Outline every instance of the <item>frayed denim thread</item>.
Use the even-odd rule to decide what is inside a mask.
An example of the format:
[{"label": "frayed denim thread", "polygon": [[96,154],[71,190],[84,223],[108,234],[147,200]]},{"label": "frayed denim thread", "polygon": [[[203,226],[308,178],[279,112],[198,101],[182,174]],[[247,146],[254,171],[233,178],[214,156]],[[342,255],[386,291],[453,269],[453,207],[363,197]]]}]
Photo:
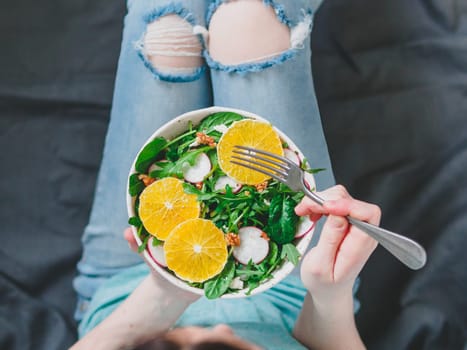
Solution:
[{"label": "frayed denim thread", "polygon": [[[143,33],[142,37],[136,44],[137,52],[147,69],[152,73],[154,77],[160,80],[176,83],[189,82],[197,80],[204,74],[206,67],[204,66],[193,68],[193,74],[188,74],[180,75],[164,73],[158,70],[147,58],[143,51],[144,45],[142,44],[145,33]],[[155,9],[149,13],[145,15],[143,19],[145,23],[149,24],[161,17],[172,14],[178,15],[192,25],[196,25],[194,18],[183,6],[181,3],[171,3],[169,5]]]},{"label": "frayed denim thread", "polygon": [[233,73],[244,74],[250,72],[258,72],[278,64],[281,64],[288,60],[292,58],[296,55],[296,49],[290,49],[269,60],[265,61],[235,65],[225,65],[213,59],[205,49],[204,52],[204,57],[209,67],[216,70],[224,71],[228,73]]},{"label": "frayed denim thread", "polygon": [[170,74],[164,73],[155,68],[150,61],[148,61],[144,54],[141,50],[138,50],[138,55],[142,60],[146,68],[148,68],[155,78],[165,81],[174,83],[189,82],[194,81],[200,78],[204,74],[206,67],[204,66],[193,68],[194,72],[192,74],[184,75],[180,75]]},{"label": "frayed denim thread", "polygon": [[148,24],[165,15],[174,14],[178,15],[187,21],[194,26],[196,25],[195,20],[192,14],[187,10],[183,7],[182,3],[172,3],[163,7],[157,8],[152,11],[144,16],[144,21]]},{"label": "frayed denim thread", "polygon": [[[285,13],[284,7],[281,5],[272,0],[262,0],[265,5],[271,6],[274,10],[279,21],[289,27],[291,27],[291,22],[287,17]],[[229,0],[214,0],[209,6],[206,16],[206,22],[208,26],[214,13],[221,4],[229,2]]]}]

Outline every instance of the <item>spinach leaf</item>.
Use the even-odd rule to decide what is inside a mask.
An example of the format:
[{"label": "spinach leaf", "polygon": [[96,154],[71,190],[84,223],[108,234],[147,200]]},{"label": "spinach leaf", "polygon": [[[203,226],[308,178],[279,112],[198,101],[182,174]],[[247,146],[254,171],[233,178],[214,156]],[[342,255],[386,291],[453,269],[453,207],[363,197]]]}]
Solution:
[{"label": "spinach leaf", "polygon": [[300,257],[300,254],[297,249],[295,245],[291,243],[287,243],[282,246],[281,258],[287,258],[293,265],[297,265]]},{"label": "spinach leaf", "polygon": [[138,155],[135,164],[135,170],[141,173],[146,173],[148,168],[157,158],[159,154],[164,148],[167,144],[167,140],[162,137],[157,137],[146,145]]},{"label": "spinach leaf", "polygon": [[209,299],[214,299],[219,297],[225,293],[229,287],[234,277],[235,273],[235,263],[231,260],[229,260],[220,274],[204,283],[204,288],[205,296]]},{"label": "spinach leaf", "polygon": [[201,131],[208,132],[213,131],[213,127],[219,125],[223,124],[229,126],[235,121],[241,120],[245,118],[237,113],[231,112],[219,112],[210,115],[203,119],[203,121],[199,124],[198,129]]},{"label": "spinach leaf", "polygon": [[129,192],[130,196],[136,196],[138,195],[144,190],[145,186],[143,182],[139,179],[139,174],[132,174],[129,178]]},{"label": "spinach leaf", "polygon": [[284,194],[273,197],[270,204],[268,222],[266,230],[271,239],[277,243],[282,244],[289,243],[294,239],[296,231],[296,227],[299,219],[294,210],[297,203],[289,196]]}]

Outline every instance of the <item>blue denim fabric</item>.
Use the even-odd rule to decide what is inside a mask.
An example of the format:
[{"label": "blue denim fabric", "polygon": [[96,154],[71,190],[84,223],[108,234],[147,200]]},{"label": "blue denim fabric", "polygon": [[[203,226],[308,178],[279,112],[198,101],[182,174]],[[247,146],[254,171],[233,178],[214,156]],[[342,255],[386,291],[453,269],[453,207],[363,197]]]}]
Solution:
[{"label": "blue denim fabric", "polygon": [[[220,1],[194,1],[129,0],[118,67],[110,121],[90,219],[83,236],[83,256],[78,265],[78,274],[73,283],[80,299],[75,318],[80,321],[87,304],[103,281],[129,267],[141,262],[140,257],[130,251],[123,237],[123,230],[128,226],[125,199],[126,183],[131,164],[141,146],[150,135],[163,124],[173,118],[188,111],[214,105],[244,109],[265,117],[294,140],[304,152],[312,167],[326,168],[326,171],[316,175],[317,188],[321,189],[334,185],[334,180],[313,86],[311,71],[309,43],[305,42],[302,49],[295,49],[289,52],[290,57],[280,62],[274,62],[260,69],[245,70],[241,72],[225,69],[208,60],[212,67],[205,67],[194,72],[189,79],[159,76],[136,45],[145,33],[147,22],[164,13],[188,13],[190,23],[206,27],[210,11],[214,11]],[[288,25],[293,26],[300,22],[304,15],[315,11],[319,1],[292,0],[276,1],[264,0],[265,5],[274,6],[279,19]]]}]

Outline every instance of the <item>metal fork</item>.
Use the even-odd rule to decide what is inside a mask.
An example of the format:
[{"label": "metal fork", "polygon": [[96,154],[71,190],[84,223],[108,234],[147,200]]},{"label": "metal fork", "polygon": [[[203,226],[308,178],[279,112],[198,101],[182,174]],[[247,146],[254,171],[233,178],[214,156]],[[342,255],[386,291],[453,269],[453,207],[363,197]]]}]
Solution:
[{"label": "metal fork", "polygon": [[[305,184],[304,179],[304,171],[297,165],[289,159],[264,151],[248,147],[240,146],[235,146],[234,153],[231,162],[238,165],[257,171],[273,178],[276,180],[285,184],[293,191],[302,191],[307,196],[317,203],[323,206],[324,200],[314,192],[309,190]],[[410,268],[416,270],[421,268],[425,265],[427,257],[424,248],[416,242],[409,238],[382,228],[360,220],[347,216],[349,222],[375,239],[386,249],[403,263]]]}]

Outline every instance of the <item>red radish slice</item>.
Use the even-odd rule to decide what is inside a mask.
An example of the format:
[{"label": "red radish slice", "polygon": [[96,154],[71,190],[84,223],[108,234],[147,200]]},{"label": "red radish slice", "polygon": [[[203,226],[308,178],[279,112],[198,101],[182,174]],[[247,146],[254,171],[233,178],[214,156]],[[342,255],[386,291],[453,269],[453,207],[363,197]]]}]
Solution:
[{"label": "red radish slice", "polygon": [[313,220],[312,222],[308,216],[301,216],[299,220],[297,227],[297,230],[295,236],[296,239],[304,237],[307,234],[313,230],[315,222],[314,224]]},{"label": "red radish slice", "polygon": [[263,231],[257,227],[251,226],[240,228],[238,233],[240,240],[240,245],[233,248],[233,255],[240,263],[245,265],[249,263],[250,260],[256,264],[260,263],[268,254],[269,250],[269,242],[262,237]]},{"label": "red radish slice", "polygon": [[296,165],[300,166],[301,164],[301,160],[297,153],[292,150],[288,148],[285,148],[284,151],[284,156],[288,159],[295,163]]},{"label": "red radish slice", "polygon": [[160,266],[163,267],[167,267],[163,246],[162,244],[155,246],[153,246],[153,237],[152,237],[148,240],[147,247],[148,251],[153,260]]},{"label": "red radish slice", "polygon": [[221,191],[225,192],[226,185],[229,185],[232,189],[233,193],[238,193],[242,187],[242,185],[238,183],[234,180],[231,178],[227,176],[223,176],[219,177],[214,186],[214,190],[217,191]]},{"label": "red radish slice", "polygon": [[211,171],[211,163],[209,157],[205,153],[201,153],[196,157],[194,165],[189,165],[184,168],[183,173],[184,179],[192,183],[197,183],[202,182],[205,178]]},{"label": "red radish slice", "polygon": [[305,172],[304,175],[304,182],[306,187],[310,190],[314,190],[316,187],[314,178],[312,174]]}]

